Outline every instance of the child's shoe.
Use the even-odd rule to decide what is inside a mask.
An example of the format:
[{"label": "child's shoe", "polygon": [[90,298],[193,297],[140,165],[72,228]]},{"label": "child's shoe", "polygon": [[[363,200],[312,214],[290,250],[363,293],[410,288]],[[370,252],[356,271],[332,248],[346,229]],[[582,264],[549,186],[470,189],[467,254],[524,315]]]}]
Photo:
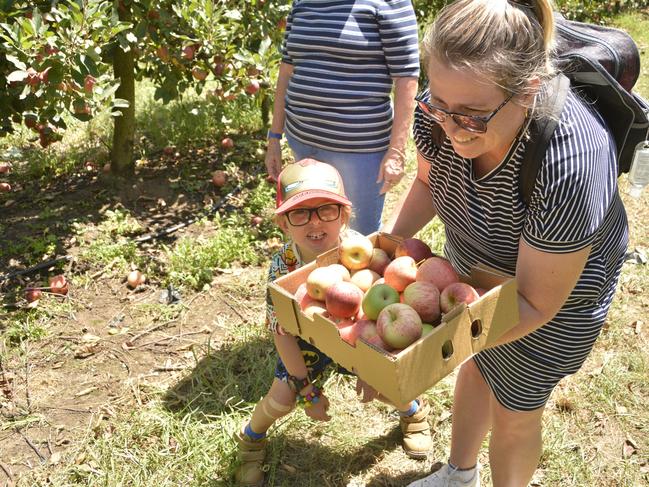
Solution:
[{"label": "child's shoe", "polygon": [[445,463],[439,470],[428,476],[408,484],[408,487],[480,487],[480,480],[479,467],[477,466],[471,471],[461,471],[451,467]]},{"label": "child's shoe", "polygon": [[419,408],[414,415],[408,417],[400,416],[400,424],[403,435],[403,448],[405,452],[409,457],[417,459],[425,459],[432,443],[430,428],[428,421],[428,417],[430,412],[430,407],[426,401],[422,398],[418,398]]},{"label": "child's shoe", "polygon": [[238,485],[249,487],[257,487],[262,485],[264,477],[264,471],[263,464],[267,439],[253,440],[241,430],[235,437],[239,447],[238,455],[239,465],[235,473],[235,479]]}]

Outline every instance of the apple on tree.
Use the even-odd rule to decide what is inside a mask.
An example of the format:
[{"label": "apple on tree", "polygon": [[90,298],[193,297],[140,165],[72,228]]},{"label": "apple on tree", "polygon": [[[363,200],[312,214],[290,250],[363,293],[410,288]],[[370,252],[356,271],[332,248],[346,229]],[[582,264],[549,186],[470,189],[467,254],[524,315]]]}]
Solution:
[{"label": "apple on tree", "polygon": [[386,284],[378,284],[370,288],[365,295],[362,302],[362,309],[368,319],[376,320],[383,308],[391,304],[398,303],[399,301],[399,293],[392,287]]},{"label": "apple on tree", "polygon": [[430,282],[436,285],[440,292],[451,283],[459,281],[459,277],[449,260],[438,256],[434,256],[425,260],[418,268],[416,274],[416,280]]},{"label": "apple on tree", "polygon": [[418,272],[415,260],[409,256],[402,256],[394,259],[386,268],[384,274],[385,283],[391,286],[399,292],[402,292],[408,285],[416,280],[417,272]]},{"label": "apple on tree", "polygon": [[470,285],[463,282],[454,282],[445,287],[441,293],[440,300],[440,304],[442,312],[447,313],[456,306],[460,304],[469,304],[479,299],[479,293]]},{"label": "apple on tree", "polygon": [[376,323],[378,333],[385,343],[394,349],[404,349],[420,338],[422,334],[422,323],[421,319],[415,310],[407,304],[397,303],[386,306],[379,314]]},{"label": "apple on tree", "polygon": [[372,242],[366,237],[359,234],[353,234],[343,238],[339,246],[339,257],[340,261],[347,269],[352,270],[362,269],[367,267],[372,257],[374,248]]}]

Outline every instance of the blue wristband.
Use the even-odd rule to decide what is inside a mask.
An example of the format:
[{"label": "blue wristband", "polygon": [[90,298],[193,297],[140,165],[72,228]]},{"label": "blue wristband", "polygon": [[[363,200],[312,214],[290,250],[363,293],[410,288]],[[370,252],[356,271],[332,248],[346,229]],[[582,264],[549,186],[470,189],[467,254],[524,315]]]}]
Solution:
[{"label": "blue wristband", "polygon": [[271,138],[281,140],[283,136],[283,134],[281,133],[277,133],[270,130],[268,130],[267,134],[267,138]]}]

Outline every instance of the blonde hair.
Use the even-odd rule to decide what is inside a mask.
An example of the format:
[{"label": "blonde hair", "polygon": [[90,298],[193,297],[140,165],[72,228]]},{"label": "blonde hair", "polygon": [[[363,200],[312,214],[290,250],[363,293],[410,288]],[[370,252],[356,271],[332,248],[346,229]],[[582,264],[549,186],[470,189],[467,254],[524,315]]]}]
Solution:
[{"label": "blonde hair", "polygon": [[[519,103],[529,108],[533,106],[535,96],[544,93],[547,83],[556,73],[552,60],[554,45],[554,28],[553,7],[550,0],[511,1],[505,0],[458,0],[444,7],[427,31],[422,42],[422,53],[430,71],[434,71],[436,62],[441,62],[454,69],[468,70],[500,87],[508,95],[514,95]],[[542,101],[537,97],[536,108],[543,110]]]}]

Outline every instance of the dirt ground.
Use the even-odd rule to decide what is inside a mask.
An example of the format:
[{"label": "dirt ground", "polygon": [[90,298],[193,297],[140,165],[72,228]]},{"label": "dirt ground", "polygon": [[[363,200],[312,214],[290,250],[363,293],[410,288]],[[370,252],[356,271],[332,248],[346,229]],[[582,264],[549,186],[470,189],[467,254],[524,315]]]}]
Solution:
[{"label": "dirt ground", "polygon": [[[98,223],[105,209],[122,207],[134,215],[147,233],[189,222],[219,203],[229,187],[220,192],[205,179],[205,167],[213,165],[209,151],[193,154],[195,163],[187,169],[162,156],[154,167],[143,168],[128,184],[94,171],[80,174],[44,187],[34,182],[17,189],[17,197],[0,199],[0,246],[5,252],[0,253],[0,297],[4,306],[0,310],[0,334],[5,332],[10,315],[21,298],[16,289],[45,282],[48,268],[30,271],[34,263],[27,254],[7,255],[6,250],[25,243],[30,236],[52,234],[57,247],[50,257],[67,255],[73,258],[62,263],[66,275],[90,273],[92,278],[89,285],[72,285],[66,298],[49,296],[44,299],[71,303],[70,311],[60,311],[47,326],[47,337],[23,342],[25,352],[0,365],[0,465],[2,482],[16,478],[24,471],[44,462],[56,463],[78,437],[92,430],[93,426],[121,411],[131,410],[144,402],[153,387],[171,385],[196,364],[195,347],[216,346],[224,337],[219,323],[243,323],[259,317],[264,295],[246,299],[242,306],[231,304],[237,300],[226,289],[234,282],[263,282],[264,270],[256,267],[227,270],[216,276],[209,290],[182,294],[180,303],[168,304],[170,320],[160,316],[159,307],[165,289],[154,281],[130,291],[124,281],[103,273],[101,269],[86,269],[75,260],[77,239],[72,226],[73,219],[81,218],[88,223]],[[198,230],[191,223],[163,239],[168,244],[182,236],[191,235]],[[194,182],[189,191],[173,182],[181,180]],[[157,316],[146,314],[146,304],[155,304]]]}]

